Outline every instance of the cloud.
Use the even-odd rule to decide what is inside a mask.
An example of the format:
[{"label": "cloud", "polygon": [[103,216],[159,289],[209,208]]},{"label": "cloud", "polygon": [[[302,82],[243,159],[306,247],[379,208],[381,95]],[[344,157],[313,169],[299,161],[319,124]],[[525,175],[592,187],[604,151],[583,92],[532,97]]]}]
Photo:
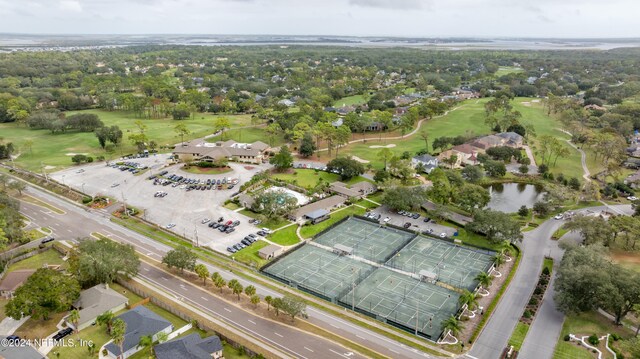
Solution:
[{"label": "cloud", "polygon": [[402,10],[419,9],[431,6],[431,0],[349,0],[349,4],[352,5],[364,7],[378,8],[389,9]]},{"label": "cloud", "polygon": [[83,10],[82,6],[79,1],[75,0],[61,0],[59,4],[60,9],[66,11],[78,12],[82,12]]}]

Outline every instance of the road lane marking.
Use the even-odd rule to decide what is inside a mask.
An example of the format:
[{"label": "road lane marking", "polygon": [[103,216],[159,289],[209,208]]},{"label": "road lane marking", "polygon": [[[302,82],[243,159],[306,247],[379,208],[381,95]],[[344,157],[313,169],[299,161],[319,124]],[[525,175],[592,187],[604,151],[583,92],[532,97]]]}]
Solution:
[{"label": "road lane marking", "polygon": [[143,267],[143,270],[147,271],[147,272],[151,270],[147,269],[149,268]]},{"label": "road lane marking", "polygon": [[164,277],[161,277],[163,280],[168,281],[168,278]]},{"label": "road lane marking", "polygon": [[360,338],[361,339],[365,340],[367,339],[363,337],[357,334],[356,333],[356,337]]},{"label": "road lane marking", "polygon": [[393,349],[389,348],[389,350],[397,354],[401,354],[399,352]]},{"label": "road lane marking", "polygon": [[248,322],[253,323],[251,324],[257,325],[257,323],[252,320],[248,319]]},{"label": "road lane marking", "polygon": [[343,354],[331,349],[328,349],[332,352],[342,357],[348,358],[348,356],[343,355]]},{"label": "road lane marking", "polygon": [[274,334],[280,337],[282,337],[284,336],[276,332],[274,332]]},{"label": "road lane marking", "polygon": [[224,309],[223,307],[224,310],[228,312],[233,312],[231,310],[225,307]]},{"label": "road lane marking", "polygon": [[209,301],[207,298],[203,297],[200,298],[203,299],[205,301]]},{"label": "road lane marking", "polygon": [[315,352],[313,350],[305,346],[303,348],[311,352]]},{"label": "road lane marking", "polygon": [[72,233],[73,233],[71,230],[67,229],[67,232]]},{"label": "road lane marking", "polygon": [[333,327],[338,329],[341,328],[333,324],[329,324]]}]

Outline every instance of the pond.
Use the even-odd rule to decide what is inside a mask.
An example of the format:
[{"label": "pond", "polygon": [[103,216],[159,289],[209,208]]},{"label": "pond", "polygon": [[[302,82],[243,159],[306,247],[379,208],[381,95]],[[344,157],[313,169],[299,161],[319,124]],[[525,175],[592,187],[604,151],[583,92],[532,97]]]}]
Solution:
[{"label": "pond", "polygon": [[543,200],[545,192],[543,192],[542,186],[522,183],[497,183],[488,187],[491,199],[487,207],[493,210],[497,210],[507,213],[515,213],[523,205],[529,208],[531,208],[535,202]]}]

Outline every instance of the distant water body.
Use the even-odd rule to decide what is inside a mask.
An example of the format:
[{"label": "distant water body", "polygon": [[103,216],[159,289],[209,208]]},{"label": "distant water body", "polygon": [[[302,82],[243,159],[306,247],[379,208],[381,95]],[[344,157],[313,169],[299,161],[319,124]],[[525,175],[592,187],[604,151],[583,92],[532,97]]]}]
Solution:
[{"label": "distant water body", "polygon": [[130,46],[135,45],[183,45],[206,46],[247,46],[270,45],[286,46],[290,45],[363,47],[374,48],[402,47],[424,49],[477,50],[583,50],[588,49],[605,50],[628,47],[640,47],[640,39],[563,39],[505,38],[410,38],[386,37],[317,36],[223,35],[40,35],[18,34],[0,34],[0,48],[6,51],[25,50],[38,51]]}]

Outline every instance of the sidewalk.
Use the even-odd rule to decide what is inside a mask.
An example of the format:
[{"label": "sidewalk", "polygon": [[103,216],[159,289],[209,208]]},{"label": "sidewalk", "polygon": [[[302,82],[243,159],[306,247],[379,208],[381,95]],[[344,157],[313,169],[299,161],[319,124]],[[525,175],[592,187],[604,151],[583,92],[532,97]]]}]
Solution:
[{"label": "sidewalk", "polygon": [[0,335],[5,335],[7,336],[12,334],[23,324],[30,318],[30,316],[26,316],[19,320],[18,320],[8,317],[4,318],[0,323]]}]

